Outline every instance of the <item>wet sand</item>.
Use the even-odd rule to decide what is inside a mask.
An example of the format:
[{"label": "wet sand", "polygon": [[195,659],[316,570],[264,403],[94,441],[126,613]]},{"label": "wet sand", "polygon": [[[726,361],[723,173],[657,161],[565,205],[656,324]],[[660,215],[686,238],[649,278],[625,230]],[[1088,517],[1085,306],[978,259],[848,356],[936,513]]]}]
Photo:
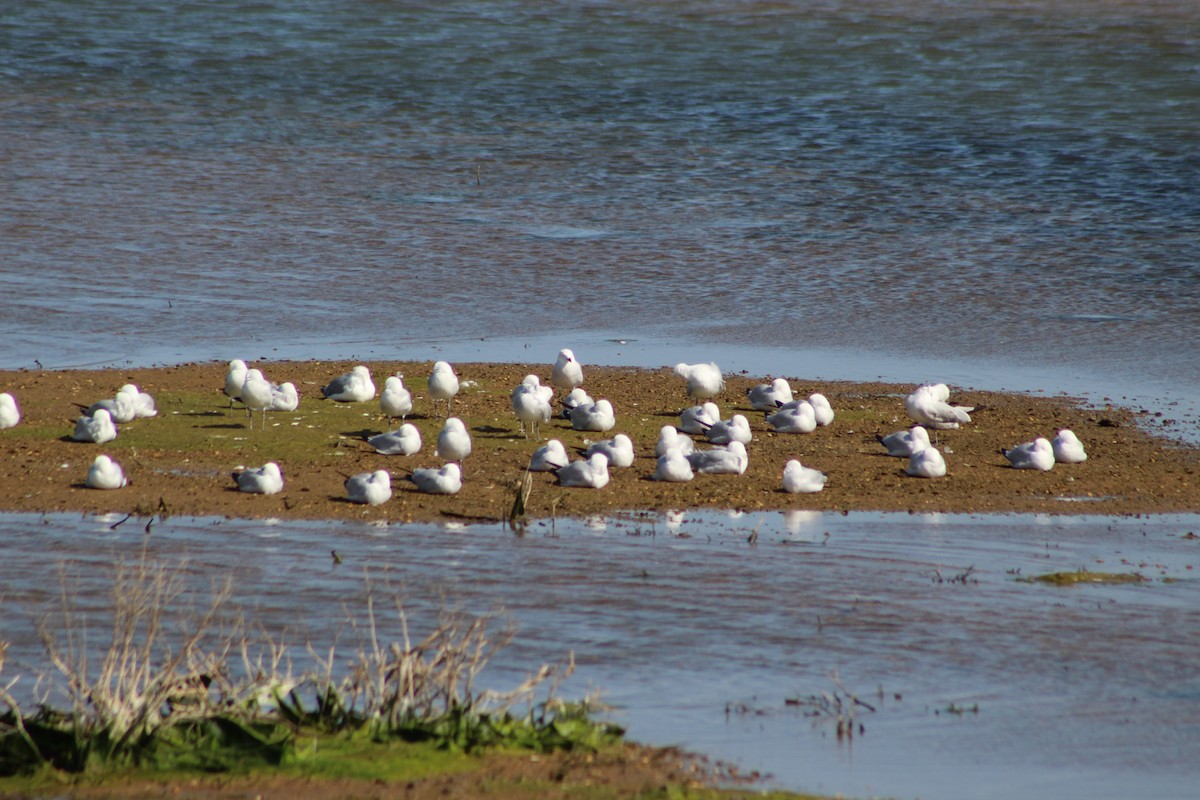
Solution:
[{"label": "wet sand", "polygon": [[[223,390],[225,363],[195,363],[148,369],[0,372],[0,389],[15,394],[24,417],[16,428],[0,431],[0,509],[11,511],[208,515],[256,518],[389,520],[494,519],[506,517],[531,452],[542,443],[522,437],[510,404],[510,391],[529,372],[549,382],[550,364],[455,364],[464,387],[453,407],[473,434],[474,450],[466,460],[464,489],[456,496],[422,495],[404,477],[414,468],[442,465],[433,448],[442,423],[425,390],[431,362],[369,362],[378,388],[388,374],[401,373],[415,400],[411,421],[421,430],[424,447],[414,456],[381,456],[365,445],[364,436],[399,427],[381,416],[378,403],[340,404],[320,398],[320,386],[354,366],[353,362],[256,363],[273,382],[295,382],[303,398],[297,412],[268,414],[266,431],[241,408],[230,412]],[[573,431],[566,420],[556,419],[542,428],[542,436],[560,438],[570,452],[623,431],[633,439],[637,456],[632,468],[612,470],[612,482],[601,490],[562,488],[550,473],[534,473],[526,511],[529,518],[603,513],[618,510],[708,508],[1127,514],[1200,510],[1200,451],[1149,433],[1168,421],[1116,407],[1088,408],[1069,398],[955,390],[953,403],[979,407],[970,425],[938,435],[949,469],[944,479],[919,479],[903,474],[904,459],[887,457],[875,438],[909,426],[903,400],[912,385],[815,381],[786,375],[798,397],[820,390],[837,411],[833,424],[809,434],[775,434],[746,400],[746,389],[776,376],[730,376],[718,401],[724,417],[745,413],[754,431],[745,475],[699,475],[690,483],[674,484],[651,481],[658,428],[678,422],[680,409],[690,405],[681,382],[670,370],[585,366],[585,387],[595,399],[608,398],[617,410],[617,427],[604,434]],[[69,441],[79,407],[110,396],[129,381],[156,397],[160,415],[126,424],[115,441],[102,445]],[[1043,472],[1011,469],[1000,450],[1065,427],[1073,429],[1087,447],[1089,460]],[[390,470],[394,483],[393,499],[375,508],[348,503],[343,485],[346,475],[377,469]],[[234,490],[233,470],[274,460],[282,466],[285,490],[274,496],[247,495]],[[824,492],[795,496],[781,491],[781,470],[790,457],[829,474]],[[123,465],[132,484],[120,490],[100,491],[83,486],[89,464],[102,451]]]}]

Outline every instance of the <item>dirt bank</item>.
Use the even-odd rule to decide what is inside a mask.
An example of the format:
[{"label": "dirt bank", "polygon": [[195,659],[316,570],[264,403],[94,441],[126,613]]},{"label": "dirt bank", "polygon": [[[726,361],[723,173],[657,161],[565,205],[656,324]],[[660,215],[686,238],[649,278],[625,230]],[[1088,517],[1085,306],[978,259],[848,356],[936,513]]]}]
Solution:
[{"label": "dirt bank", "polygon": [[[297,412],[268,414],[266,431],[239,409],[231,413],[222,391],[226,364],[212,363],[129,370],[0,372],[0,389],[16,395],[24,417],[17,427],[0,431],[0,509],[18,511],[132,512],[319,519],[434,520],[449,516],[499,518],[511,508],[513,487],[539,443],[522,437],[510,405],[510,391],[529,372],[549,382],[549,364],[456,364],[465,386],[453,409],[468,425],[474,441],[463,490],[456,496],[421,495],[403,477],[415,467],[442,465],[433,450],[440,424],[425,390],[431,363],[370,362],[379,389],[388,374],[402,373],[416,400],[412,421],[421,431],[425,447],[411,457],[378,455],[363,442],[366,435],[399,427],[380,416],[378,402],[340,405],[320,398],[320,387],[354,365],[346,362],[282,362],[258,364],[272,381],[295,383],[303,397]],[[669,371],[588,366],[585,387],[594,398],[608,398],[616,408],[617,426],[606,434],[576,432],[561,418],[543,427],[543,436],[560,438],[570,451],[622,431],[632,437],[638,457],[631,468],[613,470],[611,483],[601,491],[557,487],[553,474],[535,473],[527,510],[530,516],[580,515],[627,509],[719,508],[994,512],[1005,511],[1120,514],[1200,510],[1200,451],[1149,435],[1131,411],[1115,408],[1081,408],[1071,399],[955,390],[953,402],[980,407],[970,425],[938,435],[950,471],[945,478],[926,480],[904,475],[902,459],[886,457],[875,436],[910,426],[902,401],[911,385],[816,382],[786,375],[797,395],[824,392],[837,412],[833,425],[805,435],[773,433],[746,399],[746,390],[766,378],[731,376],[719,401],[723,416],[745,413],[754,431],[745,475],[699,475],[691,483],[669,484],[647,479],[655,467],[653,450],[660,426],[675,424],[687,402],[682,381]],[[103,446],[69,440],[79,407],[110,396],[129,381],[156,397],[160,415],[123,425],[117,439]],[[1073,429],[1088,448],[1089,461],[1042,472],[1011,469],[999,450],[1066,427]],[[344,476],[382,468],[392,472],[396,492],[387,504],[368,508],[345,501]],[[240,466],[259,466],[272,459],[282,465],[286,489],[273,497],[236,492],[230,473]],[[792,495],[781,492],[781,471],[790,457],[828,473],[828,484],[820,494]],[[132,485],[112,492],[83,486],[89,464],[102,451],[124,465]]]}]

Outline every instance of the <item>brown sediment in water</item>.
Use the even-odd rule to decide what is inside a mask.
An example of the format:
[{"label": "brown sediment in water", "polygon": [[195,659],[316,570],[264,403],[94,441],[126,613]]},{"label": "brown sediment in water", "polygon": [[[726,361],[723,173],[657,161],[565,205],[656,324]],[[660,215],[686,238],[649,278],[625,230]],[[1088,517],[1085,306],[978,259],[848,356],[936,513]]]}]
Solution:
[{"label": "brown sediment in water", "polygon": [[[510,404],[510,390],[531,372],[549,383],[549,364],[456,364],[465,386],[453,408],[473,434],[474,451],[466,460],[464,488],[455,496],[422,495],[403,477],[415,467],[441,466],[433,450],[441,423],[425,390],[431,362],[370,362],[379,389],[387,375],[402,373],[416,403],[410,421],[420,429],[424,444],[420,454],[407,457],[377,455],[363,437],[399,426],[381,417],[378,403],[338,404],[320,398],[320,387],[353,366],[352,361],[258,363],[271,381],[296,383],[303,399],[297,412],[268,414],[265,432],[240,409],[230,414],[222,391],[226,364],[211,363],[122,370],[0,371],[0,389],[16,395],[24,418],[16,428],[0,431],[0,511],[211,515],[256,518],[388,520],[499,519],[506,517],[530,454],[542,443],[522,437]],[[905,460],[886,456],[875,438],[909,426],[903,400],[912,385],[816,381],[787,376],[797,396],[825,393],[837,413],[832,425],[804,435],[773,433],[746,399],[746,390],[766,377],[732,376],[718,402],[724,416],[745,413],[754,431],[745,475],[701,475],[682,485],[648,480],[655,467],[653,449],[660,427],[678,423],[680,410],[689,404],[681,381],[669,370],[587,366],[585,387],[595,399],[608,398],[617,410],[617,426],[605,434],[577,432],[562,418],[542,427],[542,436],[560,438],[570,451],[623,431],[634,440],[637,457],[632,468],[611,470],[611,484],[600,490],[562,488],[550,473],[534,473],[526,509],[530,518],[625,511],[699,508],[1135,514],[1200,510],[1200,450],[1149,434],[1133,411],[1112,407],[1086,409],[1070,398],[955,390],[952,402],[980,408],[969,425],[937,435],[948,464],[948,476],[932,480],[909,477],[903,471]],[[124,383],[134,383],[157,398],[160,416],[128,423],[115,441],[102,445],[69,441],[79,407],[113,395]],[[1058,428],[1072,428],[1086,446],[1089,460],[1043,472],[1011,469],[1000,450],[1038,436],[1052,437]],[[382,506],[366,507],[345,501],[345,475],[385,468],[393,474],[394,497]],[[259,466],[272,459],[282,465],[285,491],[272,497],[237,493],[230,473],[240,466]],[[829,474],[823,493],[792,496],[781,491],[782,466],[792,457]],[[113,491],[90,490],[82,485],[91,461],[104,452],[124,466],[132,485]]]}]

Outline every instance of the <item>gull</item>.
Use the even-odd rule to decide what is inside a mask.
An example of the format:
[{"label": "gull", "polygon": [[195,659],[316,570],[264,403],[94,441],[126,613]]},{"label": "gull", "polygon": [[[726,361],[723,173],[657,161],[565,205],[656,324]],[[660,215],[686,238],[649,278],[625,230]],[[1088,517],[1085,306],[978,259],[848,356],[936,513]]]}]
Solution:
[{"label": "gull", "polygon": [[578,406],[594,402],[587,392],[580,387],[576,387],[569,392],[562,400],[562,417],[569,419],[571,411]]},{"label": "gull", "polygon": [[528,469],[532,471],[544,472],[557,470],[569,464],[569,456],[562,442],[557,439],[549,439],[545,445],[533,452]]},{"label": "gull", "polygon": [[149,393],[143,392],[134,384],[124,384],[118,392],[118,396],[125,394],[130,397],[135,418],[149,418],[157,416],[157,409],[154,399]]},{"label": "gull", "polygon": [[411,393],[403,384],[403,375],[393,375],[386,379],[384,389],[380,396],[380,402],[381,412],[390,419],[398,417],[405,421],[408,414],[412,412],[413,404]]},{"label": "gull", "polygon": [[681,421],[679,427],[683,432],[691,434],[704,434],[709,427],[720,420],[720,412],[718,406],[711,402],[707,402],[685,409],[680,413]]},{"label": "gull", "polygon": [[605,432],[615,427],[615,415],[611,402],[606,399],[602,399],[593,403],[581,405],[571,411],[570,418],[573,429],[581,431],[590,431]]},{"label": "gull", "polygon": [[709,450],[697,451],[686,457],[695,472],[710,474],[743,474],[748,466],[748,455],[743,443],[735,441],[724,447],[715,447]]},{"label": "gull", "polygon": [[809,396],[808,401],[813,407],[816,421],[818,426],[825,427],[830,425],[834,418],[834,411],[828,399],[822,393],[814,393]]},{"label": "gull", "polygon": [[376,388],[370,374],[369,368],[364,365],[357,365],[349,372],[335,378],[321,389],[323,397],[339,402],[367,402],[375,398]]},{"label": "gull", "polygon": [[946,463],[940,451],[932,447],[913,453],[904,471],[911,476],[926,478],[935,478],[944,476],[946,472]]},{"label": "gull", "polygon": [[785,465],[782,477],[782,486],[785,492],[797,494],[802,493],[814,493],[822,491],[827,480],[827,476],[818,470],[803,466],[799,460],[791,459]]},{"label": "gull", "polygon": [[109,412],[103,408],[98,408],[91,416],[85,414],[77,418],[72,438],[76,441],[97,443],[101,444],[115,439],[118,432]]},{"label": "gull", "polygon": [[132,422],[136,417],[135,395],[125,392],[118,392],[114,398],[100,400],[87,407],[84,412],[87,416],[93,416],[97,410],[102,409],[108,412],[112,421],[121,424]]},{"label": "gull", "polygon": [[1038,437],[1034,441],[1022,443],[1002,452],[1009,461],[1013,468],[1020,469],[1031,469],[1043,471],[1048,471],[1053,468],[1055,461],[1054,451],[1051,442],[1043,437]]},{"label": "gull", "polygon": [[234,405],[234,401],[240,399],[242,385],[244,384],[247,367],[245,361],[238,359],[229,361],[225,380],[224,393],[230,400],[229,411],[231,415]]},{"label": "gull", "polygon": [[655,453],[657,457],[663,456],[670,450],[675,449],[685,456],[693,452],[695,448],[693,440],[689,437],[681,434],[674,426],[661,426],[659,438],[656,444]]},{"label": "gull", "polygon": [[609,482],[608,457],[602,453],[594,453],[585,460],[576,460],[557,470],[558,481],[560,485],[568,487],[591,488],[599,489],[604,487]]},{"label": "gull", "polygon": [[682,362],[675,365],[673,370],[676,375],[686,380],[688,397],[703,400],[712,398],[719,394],[724,388],[724,381],[719,367],[714,363],[688,365]]},{"label": "gull", "polygon": [[295,411],[298,407],[300,398],[299,397],[298,391],[292,382],[285,382],[277,386],[272,383],[272,400],[268,410],[273,411],[290,412]]},{"label": "gull", "polygon": [[816,429],[817,425],[814,407],[807,399],[784,406],[774,413],[766,417],[766,421],[777,433],[811,433]]},{"label": "gull", "polygon": [[349,502],[371,505],[379,505],[390,499],[392,492],[390,474],[385,470],[377,470],[373,472],[363,472],[350,477],[345,482]]},{"label": "gull", "polygon": [[400,428],[394,431],[374,435],[367,439],[367,443],[379,453],[385,455],[399,455],[408,456],[419,452],[422,446],[422,441],[419,430],[412,424],[404,423]]},{"label": "gull", "polygon": [[1071,430],[1062,428],[1051,442],[1055,461],[1062,463],[1080,463],[1088,460],[1083,444]]},{"label": "gull", "polygon": [[451,417],[446,420],[443,427],[438,436],[435,454],[446,461],[455,462],[460,462],[472,452],[472,441],[469,433],[463,422],[458,417]]},{"label": "gull", "polygon": [[691,481],[694,477],[694,471],[686,455],[676,448],[672,448],[658,458],[655,471],[651,477],[655,480],[667,482],[684,482]]},{"label": "gull", "polygon": [[911,429],[894,432],[886,436],[876,436],[877,441],[887,449],[887,455],[906,458],[931,446],[927,430],[923,426],[914,425]]},{"label": "gull", "polygon": [[439,469],[429,468],[420,468],[413,471],[409,478],[416,486],[420,492],[433,494],[455,494],[459,492],[462,486],[461,467],[455,463],[449,463]]},{"label": "gull", "polygon": [[122,488],[127,485],[127,479],[120,465],[106,455],[98,455],[89,469],[86,480],[86,485],[91,488],[109,490]]},{"label": "gull", "polygon": [[258,468],[245,468],[239,471],[235,471],[232,476],[240,492],[269,495],[279,493],[283,488],[284,482],[280,468],[276,462],[269,462]]},{"label": "gull", "polygon": [[444,361],[439,361],[434,364],[428,383],[428,390],[436,409],[438,401],[446,401],[446,416],[449,417],[452,401],[460,389],[458,378],[450,364]]},{"label": "gull", "polygon": [[626,468],[632,466],[635,457],[633,443],[628,435],[621,433],[611,439],[592,443],[587,448],[584,455],[588,458],[596,453],[602,453],[608,458],[610,466],[616,468]]},{"label": "gull", "polygon": [[753,409],[761,411],[773,411],[782,405],[791,402],[793,398],[792,391],[787,381],[782,378],[776,378],[769,384],[759,384],[747,390],[748,399]]},{"label": "gull", "polygon": [[939,430],[959,428],[960,424],[971,422],[969,413],[974,407],[953,406],[948,403],[949,389],[945,384],[921,385],[906,397],[905,405],[908,415],[919,424]]},{"label": "gull", "polygon": [[0,393],[0,429],[6,429],[16,426],[20,420],[20,412],[15,399],[9,392]]},{"label": "gull", "polygon": [[728,420],[720,420],[710,426],[705,433],[711,443],[724,445],[735,441],[744,444],[749,444],[752,440],[752,432],[747,418],[741,414],[736,414]]},{"label": "gull", "polygon": [[262,371],[256,368],[247,370],[245,381],[240,394],[240,399],[246,407],[251,420],[254,411],[262,411],[263,427],[265,431],[265,417],[274,400],[274,385],[264,377]]},{"label": "gull", "polygon": [[569,392],[573,390],[584,382],[582,367],[570,349],[561,349],[558,354],[557,359],[552,369],[551,382],[552,386],[565,392]]},{"label": "gull", "polygon": [[553,393],[552,387],[542,387],[537,375],[528,375],[511,393],[511,405],[518,420],[523,434],[528,438],[531,430],[535,439],[539,437],[539,425],[550,420],[553,412],[550,403]]}]

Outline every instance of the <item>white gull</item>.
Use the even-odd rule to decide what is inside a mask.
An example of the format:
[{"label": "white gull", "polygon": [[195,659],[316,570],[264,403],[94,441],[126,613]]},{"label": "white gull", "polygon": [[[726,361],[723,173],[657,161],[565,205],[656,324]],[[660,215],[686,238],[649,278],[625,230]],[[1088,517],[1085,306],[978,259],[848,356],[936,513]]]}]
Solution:
[{"label": "white gull", "polygon": [[821,471],[803,466],[799,460],[791,459],[786,463],[782,477],[782,488],[789,493],[815,493],[823,490],[828,477]]},{"label": "white gull", "polygon": [[109,490],[121,488],[127,485],[127,479],[120,465],[106,455],[98,455],[89,469],[86,480],[86,485],[91,488]]},{"label": "white gull", "polygon": [[281,470],[276,462],[269,462],[258,468],[246,468],[233,473],[233,477],[240,492],[269,495],[279,493],[283,488],[284,483]]}]

